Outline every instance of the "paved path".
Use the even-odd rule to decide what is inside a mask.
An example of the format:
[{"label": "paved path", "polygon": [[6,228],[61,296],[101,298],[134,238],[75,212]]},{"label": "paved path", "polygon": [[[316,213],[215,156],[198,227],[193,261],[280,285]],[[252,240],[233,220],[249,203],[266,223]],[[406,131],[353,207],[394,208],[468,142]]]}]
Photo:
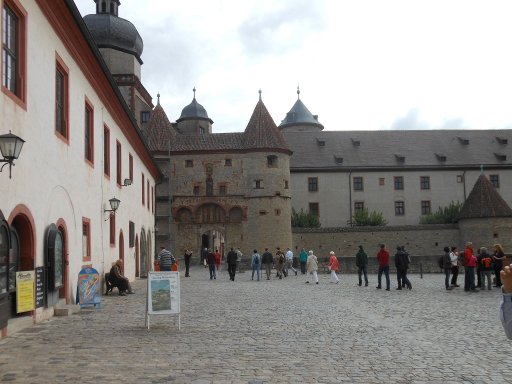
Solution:
[{"label": "paved path", "polygon": [[460,289],[444,291],[442,275],[411,276],[413,290],[396,291],[394,278],[391,291],[376,290],[376,275],[370,276],[370,287],[357,287],[355,275],[342,275],[340,285],[330,284],[328,275],[320,275],[320,285],[305,284],[302,276],[251,282],[249,273],[239,274],[233,283],[223,271],[216,280],[209,281],[206,268],[196,267],[191,271],[192,278],[181,278],[181,332],[168,317],[153,317],[150,333],[144,328],[145,280],[135,282],[136,295],[104,297],[104,309],[85,311],[29,328],[0,341],[0,382],[37,383],[276,383],[512,383],[512,341],[506,340],[499,321],[498,309],[501,298],[498,290],[467,294]]}]

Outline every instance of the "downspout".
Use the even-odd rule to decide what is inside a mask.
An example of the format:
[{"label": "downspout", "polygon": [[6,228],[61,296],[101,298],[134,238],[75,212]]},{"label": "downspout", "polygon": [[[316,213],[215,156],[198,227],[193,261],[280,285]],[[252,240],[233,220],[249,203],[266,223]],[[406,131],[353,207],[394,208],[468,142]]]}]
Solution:
[{"label": "downspout", "polygon": [[352,195],[351,190],[352,192],[352,187],[351,178],[352,170],[349,170],[349,211],[350,215],[349,222],[350,227],[354,226],[353,225],[352,218],[353,218],[352,205]]},{"label": "downspout", "polygon": [[466,170],[464,170],[463,172],[462,179],[463,183],[463,187],[464,203],[466,200],[466,182],[465,178]]}]

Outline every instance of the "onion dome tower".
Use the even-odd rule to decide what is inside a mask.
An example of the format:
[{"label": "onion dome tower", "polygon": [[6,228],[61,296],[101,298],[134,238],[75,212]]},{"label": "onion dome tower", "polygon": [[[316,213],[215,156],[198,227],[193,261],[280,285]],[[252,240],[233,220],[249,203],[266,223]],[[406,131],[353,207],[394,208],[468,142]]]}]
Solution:
[{"label": "onion dome tower", "polygon": [[194,95],[191,103],[185,107],[183,109],[180,116],[176,121],[178,126],[178,131],[183,134],[190,134],[194,135],[205,134],[211,134],[213,121],[209,117],[205,108],[196,101],[196,89],[194,86],[193,91]]},{"label": "onion dome tower", "polygon": [[297,92],[298,98],[293,106],[279,126],[279,130],[294,131],[294,132],[301,131],[322,131],[324,127],[318,120],[318,115],[314,115],[311,113],[300,99],[300,90],[297,86]]}]

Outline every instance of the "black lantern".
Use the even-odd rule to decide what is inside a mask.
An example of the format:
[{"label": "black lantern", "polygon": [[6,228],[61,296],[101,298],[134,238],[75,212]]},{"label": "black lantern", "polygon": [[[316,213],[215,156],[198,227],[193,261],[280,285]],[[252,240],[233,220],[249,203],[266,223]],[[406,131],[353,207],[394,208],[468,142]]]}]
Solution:
[{"label": "black lantern", "polygon": [[105,209],[104,212],[111,212],[111,214],[108,219],[107,219],[104,221],[109,220],[112,215],[115,215],[115,213],[119,207],[119,205],[121,201],[118,199],[114,197],[110,199],[109,200],[109,201],[111,209]]},{"label": "black lantern", "polygon": [[9,178],[11,178],[11,169],[14,164],[14,160],[18,159],[20,153],[22,148],[25,141],[19,137],[13,134],[9,130],[9,134],[0,135],[0,151],[3,158],[4,159],[0,159],[0,163],[5,163],[0,169],[0,173],[6,165],[9,165]]}]

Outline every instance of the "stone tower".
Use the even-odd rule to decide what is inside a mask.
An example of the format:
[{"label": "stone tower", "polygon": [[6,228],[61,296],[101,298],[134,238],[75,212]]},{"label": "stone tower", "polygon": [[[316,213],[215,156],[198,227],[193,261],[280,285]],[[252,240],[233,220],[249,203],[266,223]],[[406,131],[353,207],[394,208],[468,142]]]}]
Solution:
[{"label": "stone tower", "polygon": [[143,63],[141,57],[143,49],[143,41],[134,25],[128,20],[118,17],[118,12],[120,4],[120,0],[94,0],[96,4],[96,14],[87,15],[83,18],[117,85],[127,104],[130,108],[140,127],[144,127],[149,120],[151,111],[153,109],[152,98],[141,82],[141,67]]},{"label": "stone tower", "polygon": [[308,132],[322,131],[324,127],[318,120],[318,115],[313,115],[304,104],[300,99],[300,90],[297,86],[297,100],[291,109],[286,115],[285,120],[284,118],[279,126],[279,130],[290,132],[297,132],[310,131]]},{"label": "stone tower", "polygon": [[190,134],[194,135],[201,134],[211,134],[213,121],[208,116],[206,109],[202,105],[197,102],[195,93],[197,89],[193,88],[194,96],[190,104],[183,108],[180,118],[176,120],[178,132],[185,134]]}]

